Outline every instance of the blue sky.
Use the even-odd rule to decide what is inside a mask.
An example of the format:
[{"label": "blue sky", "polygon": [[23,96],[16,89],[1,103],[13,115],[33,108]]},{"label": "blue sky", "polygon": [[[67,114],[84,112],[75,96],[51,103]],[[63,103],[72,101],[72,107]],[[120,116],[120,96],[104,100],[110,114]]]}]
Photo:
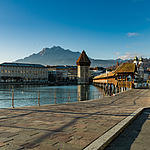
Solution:
[{"label": "blue sky", "polygon": [[146,57],[150,57],[150,8],[149,10],[150,0],[0,0],[0,53],[1,51],[0,62],[13,61],[19,58],[25,57],[33,53],[37,53],[44,47],[60,46],[66,49],[70,49],[74,51],[81,51],[84,49],[90,57],[94,58],[103,59],[126,58],[132,57],[136,55]]}]

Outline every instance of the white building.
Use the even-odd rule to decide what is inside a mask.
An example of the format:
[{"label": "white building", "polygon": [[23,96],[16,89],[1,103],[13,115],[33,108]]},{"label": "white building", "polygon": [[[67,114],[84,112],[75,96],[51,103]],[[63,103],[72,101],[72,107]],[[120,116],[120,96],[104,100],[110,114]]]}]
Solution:
[{"label": "white building", "polygon": [[136,65],[138,65],[139,62],[138,59],[137,55],[134,59],[133,63]]},{"label": "white building", "polygon": [[139,65],[143,64],[143,58],[141,56],[139,60]]},{"label": "white building", "polygon": [[17,63],[2,63],[4,64],[0,64],[0,81],[3,82],[36,82],[34,81],[39,82],[44,82],[48,81],[48,71],[46,67],[42,65],[38,64],[33,64]]},{"label": "white building", "polygon": [[136,87],[144,87],[147,82],[149,79],[149,71],[147,71],[144,67],[143,58],[142,57],[138,59],[139,58],[135,57],[133,63],[136,64],[137,70],[137,75],[135,77]]}]

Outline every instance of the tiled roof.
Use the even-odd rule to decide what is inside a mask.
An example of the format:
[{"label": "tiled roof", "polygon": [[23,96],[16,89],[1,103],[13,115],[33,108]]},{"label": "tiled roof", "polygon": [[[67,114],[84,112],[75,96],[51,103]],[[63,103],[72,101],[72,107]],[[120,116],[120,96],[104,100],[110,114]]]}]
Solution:
[{"label": "tiled roof", "polygon": [[131,63],[124,63],[122,64],[116,68],[116,70],[111,72],[105,73],[98,76],[94,77],[94,81],[96,79],[102,78],[113,77],[119,73],[134,73],[136,71],[136,67],[135,64]]},{"label": "tiled roof", "polygon": [[76,63],[78,64],[76,65],[86,66],[90,66],[91,62],[86,54],[84,50],[83,50],[81,54]]},{"label": "tiled roof", "polygon": [[114,71],[106,73],[105,73],[98,76],[94,77],[94,81],[96,79],[103,78],[112,77],[116,74],[115,73]]},{"label": "tiled roof", "polygon": [[131,63],[124,63],[122,64],[116,68],[115,72],[116,74],[119,73],[134,73],[136,71],[136,67],[135,64]]},{"label": "tiled roof", "polygon": [[50,69],[52,68],[57,69],[77,69],[77,66],[67,66],[63,65],[65,66],[47,66],[47,68],[51,68]]},{"label": "tiled roof", "polygon": [[1,66],[9,66],[22,67],[35,67],[36,69],[36,67],[40,68],[44,68],[46,67],[40,64],[35,64],[21,63],[3,63],[1,64],[0,65]]}]

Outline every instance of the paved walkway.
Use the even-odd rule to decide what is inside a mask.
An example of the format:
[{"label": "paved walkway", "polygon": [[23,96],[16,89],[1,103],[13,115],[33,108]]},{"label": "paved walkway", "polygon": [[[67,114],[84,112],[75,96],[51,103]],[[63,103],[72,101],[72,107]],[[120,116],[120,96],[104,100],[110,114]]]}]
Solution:
[{"label": "paved walkway", "polygon": [[31,107],[26,107],[11,109],[0,109],[0,149],[9,150],[25,149],[42,150],[81,150],[89,144],[94,140],[103,134],[123,119],[140,107],[146,107],[150,106],[150,90],[147,89],[143,90],[139,89],[134,89],[136,90],[131,90],[112,97],[106,97],[102,99],[90,101],[82,102],[67,104],[51,105]]},{"label": "paved walkway", "polygon": [[138,117],[137,118],[134,122],[125,129],[124,132],[119,135],[106,149],[107,150],[149,150],[150,148],[150,108],[146,109],[145,109],[143,113]]}]

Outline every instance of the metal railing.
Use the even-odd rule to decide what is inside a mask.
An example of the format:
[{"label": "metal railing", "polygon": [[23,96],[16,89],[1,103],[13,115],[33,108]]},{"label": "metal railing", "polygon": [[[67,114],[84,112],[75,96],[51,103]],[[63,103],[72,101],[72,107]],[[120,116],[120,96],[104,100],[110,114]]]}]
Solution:
[{"label": "metal railing", "polygon": [[[2,108],[11,107],[13,108],[23,106],[31,106],[35,105],[40,106],[46,104],[54,104],[65,103],[69,103],[74,102],[87,100],[94,99],[98,99],[103,97],[103,93],[95,90],[91,91],[82,92],[74,91],[69,90],[65,92],[63,90],[63,93],[56,90],[50,91],[49,92],[46,90],[28,90],[18,91],[14,89],[10,89],[9,91],[7,90],[0,90],[0,108]],[[1,107],[1,105],[3,102],[4,107]],[[7,102],[7,103],[6,107],[5,106],[5,102]]]}]

